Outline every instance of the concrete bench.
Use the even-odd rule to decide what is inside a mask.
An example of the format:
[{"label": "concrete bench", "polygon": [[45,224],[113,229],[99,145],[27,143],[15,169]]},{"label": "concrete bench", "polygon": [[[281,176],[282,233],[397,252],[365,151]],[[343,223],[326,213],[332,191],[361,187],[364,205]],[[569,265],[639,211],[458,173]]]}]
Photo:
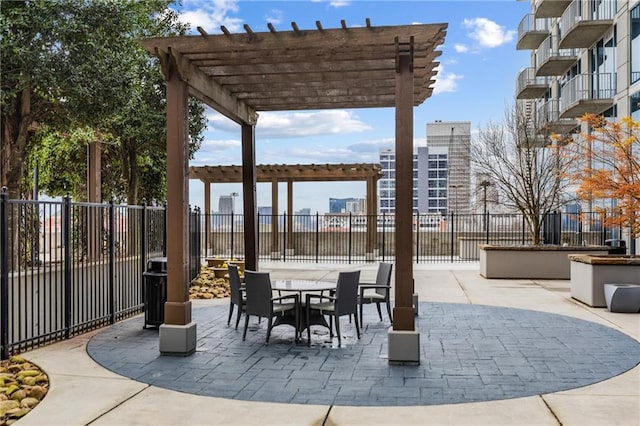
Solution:
[{"label": "concrete bench", "polygon": [[640,284],[626,284],[604,283],[604,290],[607,308],[610,312],[627,313],[636,313],[640,312]]}]

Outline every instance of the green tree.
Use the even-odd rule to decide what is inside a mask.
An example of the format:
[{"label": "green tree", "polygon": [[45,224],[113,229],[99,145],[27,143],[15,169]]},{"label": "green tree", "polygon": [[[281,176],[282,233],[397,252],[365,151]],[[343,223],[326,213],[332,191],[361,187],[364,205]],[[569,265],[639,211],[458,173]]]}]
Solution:
[{"label": "green tree", "polygon": [[[176,14],[167,7],[171,2],[167,0],[119,1],[97,0],[92,1],[60,0],[55,2],[33,0],[0,3],[2,78],[1,115],[2,125],[1,184],[8,187],[12,199],[29,194],[28,161],[35,151],[44,176],[59,176],[61,169],[43,170],[53,165],[49,156],[55,143],[51,138],[58,138],[59,148],[69,154],[86,152],[86,144],[98,140],[107,148],[102,178],[115,180],[106,184],[104,195],[125,198],[132,204],[138,201],[140,175],[165,169],[160,150],[164,151],[164,86],[158,66],[138,44],[137,38],[183,33],[185,29],[178,21]],[[80,191],[81,179],[73,174],[86,178],[86,161],[57,164],[65,168],[63,186],[72,193]],[[193,102],[191,141],[195,149],[201,141],[204,124],[203,106]],[[153,199],[162,198],[164,189],[143,188],[142,193]],[[58,183],[45,181],[41,188],[57,193],[60,189]],[[165,180],[155,177],[141,179],[150,184],[161,185]],[[38,143],[47,140],[49,145],[39,149]]]}]

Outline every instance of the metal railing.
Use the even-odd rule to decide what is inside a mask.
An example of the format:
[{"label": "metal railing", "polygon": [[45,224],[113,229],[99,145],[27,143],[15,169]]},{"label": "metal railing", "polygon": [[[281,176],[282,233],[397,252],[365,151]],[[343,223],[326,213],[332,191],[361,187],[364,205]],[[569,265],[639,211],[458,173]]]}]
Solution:
[{"label": "metal railing", "polygon": [[[393,260],[395,255],[394,215],[359,215],[355,214],[277,215],[259,216],[258,254],[260,260],[267,261],[354,263]],[[414,228],[412,240],[414,262],[419,263],[458,263],[478,261],[477,243],[505,244],[531,244],[532,238],[522,214],[488,214],[452,214],[445,216],[429,214],[415,214],[413,220]],[[557,212],[554,221],[548,222],[543,234],[546,243],[579,245],[584,244],[604,244],[605,240],[620,235],[620,231],[604,228],[601,213],[582,213],[578,215]],[[204,214],[203,233],[206,220],[210,223],[209,235],[202,238],[204,244],[202,252],[205,257],[242,257],[244,252],[243,227],[243,216],[239,214]],[[366,231],[369,221],[375,221],[373,234]],[[277,232],[273,228],[273,223],[277,224]],[[289,230],[288,223],[293,224]]]},{"label": "metal railing", "polygon": [[570,79],[561,89],[560,102],[560,107],[561,111],[565,111],[570,106],[578,101],[604,99],[614,99],[616,92],[616,73],[589,73],[587,74],[579,74]]},{"label": "metal railing", "polygon": [[[3,360],[10,354],[24,351],[46,343],[63,339],[121,320],[144,310],[144,293],[143,276],[148,258],[166,255],[166,232],[165,209],[161,207],[84,203],[73,202],[67,197],[60,201],[9,200],[6,191],[0,194],[0,332],[0,356]],[[198,275],[200,266],[200,212],[195,211],[190,214],[190,279]]]},{"label": "metal railing", "polygon": [[[562,49],[558,48],[558,37],[554,35],[551,35],[542,42],[536,51],[536,69],[540,69],[542,65],[551,60],[556,60],[560,59],[564,60],[568,59],[577,63],[579,50],[575,48],[566,48]],[[564,74],[564,70],[563,72],[558,75]]]},{"label": "metal railing", "polygon": [[562,34],[568,34],[579,22],[584,21],[613,20],[617,11],[617,4],[616,0],[601,0],[597,2],[590,2],[584,5],[582,0],[574,0],[568,7],[563,14],[560,20],[560,27]]},{"label": "metal railing", "polygon": [[516,93],[519,94],[525,89],[531,86],[545,86],[549,89],[551,81],[550,77],[544,76],[536,76],[535,70],[533,67],[529,67],[522,70],[519,74],[517,78],[516,87]]},{"label": "metal railing", "polygon": [[520,40],[527,34],[533,32],[550,32],[550,19],[546,18],[535,18],[535,14],[528,14],[523,17],[518,26],[518,40]]}]

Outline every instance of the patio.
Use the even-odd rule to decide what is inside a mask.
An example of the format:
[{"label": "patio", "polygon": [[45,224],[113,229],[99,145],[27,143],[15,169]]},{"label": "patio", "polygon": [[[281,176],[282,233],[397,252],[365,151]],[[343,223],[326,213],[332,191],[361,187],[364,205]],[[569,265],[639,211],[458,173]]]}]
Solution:
[{"label": "patio", "polygon": [[[294,344],[290,327],[275,328],[271,345],[263,345],[264,331],[250,332],[245,343],[241,341],[241,333],[226,325],[227,301],[199,301],[193,305],[200,336],[197,353],[187,358],[159,357],[157,332],[142,329],[140,316],[97,332],[90,340],[84,336],[24,354],[47,370],[53,379],[50,394],[27,418],[29,423],[164,424],[186,423],[193,424],[428,424],[640,424],[639,410],[640,315],[611,313],[601,308],[590,308],[570,298],[569,281],[491,280],[480,278],[476,265],[419,265],[415,266],[416,288],[422,300],[418,323],[422,336],[423,361],[420,367],[390,366],[384,358],[387,322],[379,323],[374,307],[368,306],[363,338],[340,349],[332,348],[323,335],[316,335],[312,347]],[[263,270],[272,270],[272,278],[333,279],[339,270],[362,269],[363,281],[375,276],[375,265],[299,265],[263,264]],[[89,354],[120,375],[114,374],[94,364],[85,352],[86,341]],[[254,365],[242,372],[243,358]],[[353,326],[346,325],[345,334],[355,335]]]}]

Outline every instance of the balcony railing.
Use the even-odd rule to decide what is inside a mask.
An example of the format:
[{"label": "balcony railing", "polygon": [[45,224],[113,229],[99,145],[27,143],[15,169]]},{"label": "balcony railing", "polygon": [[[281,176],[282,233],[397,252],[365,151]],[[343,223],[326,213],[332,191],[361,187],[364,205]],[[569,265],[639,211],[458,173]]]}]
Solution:
[{"label": "balcony railing", "polygon": [[536,19],[533,14],[527,14],[521,21],[518,28],[518,40],[516,48],[519,50],[536,49],[540,44],[549,34],[550,26],[549,19]]},{"label": "balcony railing", "polygon": [[616,73],[593,73],[591,74],[580,74],[574,77],[570,80],[561,88],[560,104],[561,118],[579,117],[587,113],[593,113],[598,114],[613,106],[616,92]]},{"label": "balcony railing", "polygon": [[604,36],[605,32],[613,27],[613,22],[617,9],[617,5],[616,0],[602,0],[599,2],[591,2],[587,5],[583,5],[581,0],[574,0],[564,12],[560,21],[560,25],[561,35],[559,48],[588,48]]},{"label": "balcony railing", "polygon": [[569,49],[558,49],[558,36],[548,36],[541,44],[536,51],[536,76],[559,76],[564,74],[578,61],[578,50],[573,48]]},{"label": "balcony railing", "polygon": [[550,84],[550,77],[536,77],[536,70],[531,67],[530,68],[526,68],[520,72],[517,79],[516,90],[516,99],[535,99],[539,98],[549,90]]},{"label": "balcony railing", "polygon": [[565,134],[569,133],[578,127],[578,121],[574,118],[561,118],[560,114],[559,103],[558,99],[551,99],[549,100],[539,102],[536,112],[536,124],[538,133],[549,134]]},{"label": "balcony railing", "polygon": [[560,17],[564,11],[571,2],[571,0],[536,0],[535,7],[535,18],[543,18]]}]

